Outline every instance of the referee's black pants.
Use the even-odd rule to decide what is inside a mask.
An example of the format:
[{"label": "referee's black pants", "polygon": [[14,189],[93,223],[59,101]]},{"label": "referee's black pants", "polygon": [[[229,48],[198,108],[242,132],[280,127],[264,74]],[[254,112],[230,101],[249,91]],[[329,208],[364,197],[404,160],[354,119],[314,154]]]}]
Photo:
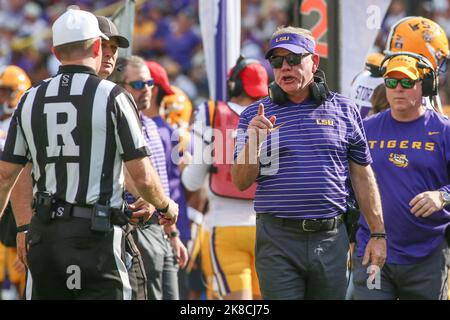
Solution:
[{"label": "referee's black pants", "polygon": [[128,276],[124,262],[124,233],[120,227],[114,226],[112,231],[105,233],[90,231],[90,220],[71,216],[68,220],[61,220],[55,219],[48,223],[44,223],[34,216],[27,237],[27,242],[29,246],[28,255],[28,261],[31,279],[28,279],[26,291],[27,299],[131,299],[131,289]]}]

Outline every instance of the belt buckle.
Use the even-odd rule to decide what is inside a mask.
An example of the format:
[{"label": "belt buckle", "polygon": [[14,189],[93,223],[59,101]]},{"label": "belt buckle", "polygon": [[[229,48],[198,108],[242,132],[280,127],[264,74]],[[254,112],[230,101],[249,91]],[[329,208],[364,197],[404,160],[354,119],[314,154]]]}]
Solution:
[{"label": "belt buckle", "polygon": [[320,229],[310,229],[306,227],[306,223],[307,221],[311,221],[318,222],[317,220],[313,219],[304,219],[302,222],[302,227],[303,231],[308,232],[315,232],[319,230]]}]

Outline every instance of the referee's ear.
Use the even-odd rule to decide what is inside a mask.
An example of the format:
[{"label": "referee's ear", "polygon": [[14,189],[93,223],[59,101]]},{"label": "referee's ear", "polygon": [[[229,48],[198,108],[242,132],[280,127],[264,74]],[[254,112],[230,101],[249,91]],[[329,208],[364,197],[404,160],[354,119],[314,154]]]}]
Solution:
[{"label": "referee's ear", "polygon": [[59,61],[61,61],[60,56],[57,50],[55,50],[55,47],[52,47],[51,50],[52,52]]},{"label": "referee's ear", "polygon": [[93,52],[95,57],[99,56],[100,55],[101,43],[102,40],[99,38],[97,39],[96,39],[92,47],[93,47]]}]

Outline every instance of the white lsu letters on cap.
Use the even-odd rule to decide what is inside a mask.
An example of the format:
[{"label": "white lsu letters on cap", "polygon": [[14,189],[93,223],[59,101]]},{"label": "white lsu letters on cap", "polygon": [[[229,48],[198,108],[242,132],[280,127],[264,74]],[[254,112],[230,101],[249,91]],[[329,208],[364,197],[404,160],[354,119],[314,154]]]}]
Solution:
[{"label": "white lsu letters on cap", "polygon": [[54,47],[65,44],[100,37],[106,40],[110,39],[100,31],[98,22],[95,16],[91,13],[86,11],[74,9],[69,9],[56,20],[52,26],[53,40],[53,45]]}]

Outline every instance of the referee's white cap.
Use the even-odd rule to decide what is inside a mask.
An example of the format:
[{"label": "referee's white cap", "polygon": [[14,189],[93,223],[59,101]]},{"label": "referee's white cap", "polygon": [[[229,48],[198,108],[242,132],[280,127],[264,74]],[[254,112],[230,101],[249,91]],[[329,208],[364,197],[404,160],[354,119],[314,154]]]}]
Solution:
[{"label": "referee's white cap", "polygon": [[100,31],[97,19],[92,13],[86,11],[74,9],[68,9],[65,13],[60,16],[54,23],[52,27],[53,37],[53,45],[54,47],[69,43],[100,37],[106,40],[110,39]]}]

